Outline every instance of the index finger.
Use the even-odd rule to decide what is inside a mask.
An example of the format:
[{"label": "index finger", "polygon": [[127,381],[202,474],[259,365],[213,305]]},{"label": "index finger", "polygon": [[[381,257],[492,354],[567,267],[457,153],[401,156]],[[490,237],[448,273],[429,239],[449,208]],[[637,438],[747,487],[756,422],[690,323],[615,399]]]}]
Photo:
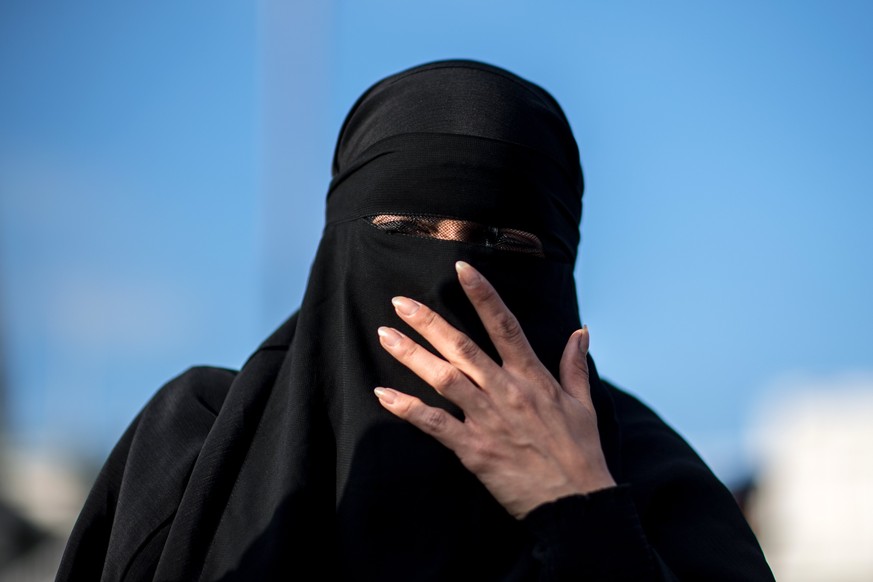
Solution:
[{"label": "index finger", "polygon": [[522,366],[537,359],[517,319],[510,311],[494,288],[481,273],[464,261],[456,261],[456,268],[462,287],[478,314],[493,343],[504,363],[510,362]]}]

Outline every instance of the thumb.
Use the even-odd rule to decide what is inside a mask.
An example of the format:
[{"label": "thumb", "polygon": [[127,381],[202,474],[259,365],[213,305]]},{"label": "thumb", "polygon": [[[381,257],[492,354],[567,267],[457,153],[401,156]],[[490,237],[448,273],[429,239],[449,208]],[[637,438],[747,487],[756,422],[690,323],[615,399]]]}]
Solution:
[{"label": "thumb", "polygon": [[589,372],[587,358],[590,340],[587,325],[583,325],[582,329],[575,331],[570,337],[563,353],[559,367],[560,383],[565,392],[584,403],[590,401]]}]

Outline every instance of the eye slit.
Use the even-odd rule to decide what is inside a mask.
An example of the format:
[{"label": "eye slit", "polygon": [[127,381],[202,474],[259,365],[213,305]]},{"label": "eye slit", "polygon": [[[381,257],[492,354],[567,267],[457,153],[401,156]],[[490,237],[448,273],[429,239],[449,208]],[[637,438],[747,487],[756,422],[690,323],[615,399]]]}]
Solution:
[{"label": "eye slit", "polygon": [[386,233],[426,238],[464,242],[503,250],[544,257],[543,245],[537,236],[528,232],[512,228],[501,228],[453,218],[425,215],[381,214],[370,216],[366,218],[371,224]]},{"label": "eye slit", "polygon": [[509,250],[544,255],[541,240],[536,236],[530,233],[514,229],[501,229],[495,246]]}]

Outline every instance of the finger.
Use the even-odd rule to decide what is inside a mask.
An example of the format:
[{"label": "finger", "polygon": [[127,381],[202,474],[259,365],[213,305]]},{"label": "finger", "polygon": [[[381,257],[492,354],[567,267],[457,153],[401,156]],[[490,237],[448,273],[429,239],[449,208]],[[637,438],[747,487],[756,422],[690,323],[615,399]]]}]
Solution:
[{"label": "finger", "polygon": [[412,371],[431,386],[439,393],[466,411],[480,405],[484,395],[478,388],[471,383],[470,379],[454,366],[433,354],[394,328],[381,326],[378,330],[381,345],[396,359]]},{"label": "finger", "polygon": [[455,328],[437,313],[421,303],[405,297],[393,297],[392,302],[398,315],[420,334],[451,364],[470,378],[478,387],[484,387],[486,382],[501,372],[500,367],[468,336]]},{"label": "finger", "polygon": [[454,451],[463,443],[466,429],[463,423],[443,409],[426,405],[419,399],[390,388],[378,387],[373,390],[381,405],[396,416],[409,422],[424,432],[434,437],[441,443]]},{"label": "finger", "polygon": [[458,260],[456,268],[462,287],[476,310],[486,330],[504,362],[511,362],[523,366],[537,360],[535,355],[517,319],[506,306],[494,288],[480,273],[467,263]]},{"label": "finger", "polygon": [[561,387],[569,394],[581,402],[590,402],[590,393],[589,372],[587,356],[590,340],[587,325],[571,334],[563,353],[559,368]]}]

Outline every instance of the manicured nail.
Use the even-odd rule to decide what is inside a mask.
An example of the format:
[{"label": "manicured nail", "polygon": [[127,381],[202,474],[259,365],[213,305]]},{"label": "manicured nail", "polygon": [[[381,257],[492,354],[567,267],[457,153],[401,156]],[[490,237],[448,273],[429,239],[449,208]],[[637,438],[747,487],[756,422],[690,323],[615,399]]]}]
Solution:
[{"label": "manicured nail", "polygon": [[410,316],[417,312],[420,307],[420,303],[408,298],[399,296],[392,299],[392,303],[401,315]]},{"label": "manicured nail", "polygon": [[376,387],[374,390],[375,395],[379,398],[379,400],[387,404],[392,404],[395,399],[395,394],[393,390],[385,388],[380,387]]},{"label": "manicured nail", "polygon": [[578,345],[580,350],[583,354],[587,354],[587,341],[585,341],[584,336],[588,336],[589,332],[588,331],[587,324],[583,324],[582,328],[581,328],[578,340]]},{"label": "manicured nail", "polygon": [[468,287],[472,287],[480,283],[481,277],[473,267],[464,261],[457,261],[455,264],[456,270],[462,283]]},{"label": "manicured nail", "polygon": [[398,344],[401,339],[401,335],[395,330],[389,327],[382,326],[378,328],[377,333],[381,337],[386,346],[392,347]]}]

